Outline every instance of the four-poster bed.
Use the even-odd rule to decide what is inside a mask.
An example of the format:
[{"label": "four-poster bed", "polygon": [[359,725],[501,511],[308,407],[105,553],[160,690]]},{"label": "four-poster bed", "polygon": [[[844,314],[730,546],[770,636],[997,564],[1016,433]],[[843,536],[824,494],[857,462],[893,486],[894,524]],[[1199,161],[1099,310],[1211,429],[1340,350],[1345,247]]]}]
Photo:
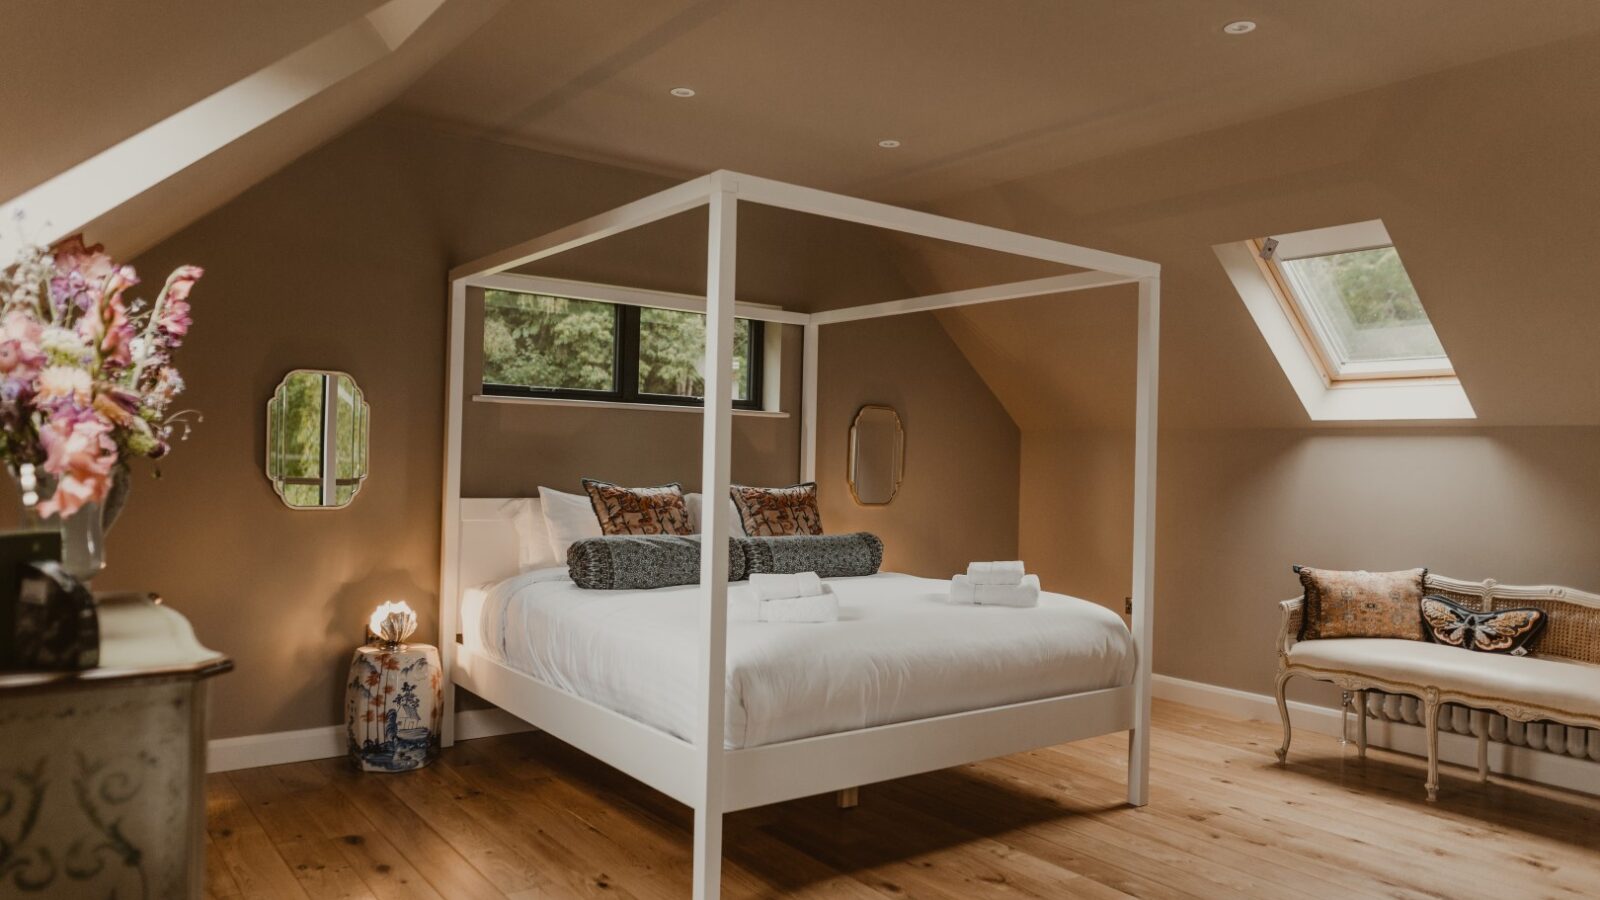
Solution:
[{"label": "four-poster bed", "polygon": [[[454,687],[459,685],[695,809],[693,897],[713,898],[719,895],[722,813],[836,790],[1118,731],[1130,734],[1128,800],[1144,805],[1148,791],[1159,267],[1152,263],[1027,235],[720,170],[454,269],[450,274],[449,355],[439,623],[446,685],[445,744],[454,741]],[[730,483],[732,341],[735,316],[804,326],[800,480],[815,479],[819,333],[826,324],[1124,284],[1136,285],[1138,305],[1132,639],[1136,660],[1130,682],[1111,687],[755,746],[725,749],[724,726],[728,617],[729,504],[704,504],[699,615],[698,723],[689,741],[533,677],[457,639],[463,590],[506,575],[517,559],[509,523],[520,501],[460,497],[461,453],[468,290],[480,288],[525,289],[536,280],[509,270],[702,206],[709,206],[706,297],[701,299],[608,286],[600,299],[706,312],[702,486],[705,497],[727,497]],[[734,298],[738,204],[757,203],[1070,266],[1083,270],[1045,278],[807,314],[738,303]]]}]

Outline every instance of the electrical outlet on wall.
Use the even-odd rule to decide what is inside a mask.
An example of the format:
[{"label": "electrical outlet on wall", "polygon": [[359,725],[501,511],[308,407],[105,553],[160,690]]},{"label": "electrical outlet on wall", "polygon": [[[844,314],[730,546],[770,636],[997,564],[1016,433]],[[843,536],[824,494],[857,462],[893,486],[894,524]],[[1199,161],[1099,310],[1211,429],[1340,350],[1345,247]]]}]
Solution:
[{"label": "electrical outlet on wall", "polygon": [[1125,615],[1131,616],[1133,613],[1133,606],[1131,597],[1125,597]]}]

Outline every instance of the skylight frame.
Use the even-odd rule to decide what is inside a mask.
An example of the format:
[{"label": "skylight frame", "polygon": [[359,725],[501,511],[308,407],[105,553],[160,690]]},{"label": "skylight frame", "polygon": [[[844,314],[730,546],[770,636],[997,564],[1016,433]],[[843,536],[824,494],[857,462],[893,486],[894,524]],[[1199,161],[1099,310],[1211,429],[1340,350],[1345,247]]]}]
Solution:
[{"label": "skylight frame", "polygon": [[1329,325],[1308,299],[1295,289],[1293,277],[1282,267],[1282,262],[1391,248],[1399,253],[1380,219],[1253,240],[1250,242],[1263,275],[1279,302],[1307,353],[1319,370],[1324,383],[1330,386],[1352,382],[1454,381],[1456,374],[1447,353],[1442,351],[1440,356],[1401,359],[1341,362]]}]

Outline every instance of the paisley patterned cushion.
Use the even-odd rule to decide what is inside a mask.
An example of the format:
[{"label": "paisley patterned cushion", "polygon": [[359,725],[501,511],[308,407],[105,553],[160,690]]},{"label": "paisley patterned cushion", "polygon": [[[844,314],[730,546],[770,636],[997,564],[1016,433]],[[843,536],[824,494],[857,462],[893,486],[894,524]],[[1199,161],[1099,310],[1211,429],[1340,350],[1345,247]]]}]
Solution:
[{"label": "paisley patterned cushion", "polygon": [[823,533],[818,509],[816,484],[811,482],[783,488],[765,488],[736,485],[731,487],[731,495],[743,522],[746,534],[752,537],[788,535],[819,535]]},{"label": "paisley patterned cushion", "polygon": [[644,535],[663,534],[686,535],[692,533],[681,485],[674,483],[657,487],[631,488],[592,479],[584,479],[582,483],[590,499],[604,535]]},{"label": "paisley patterned cushion", "polygon": [[1526,655],[1528,646],[1538,638],[1548,620],[1542,609],[1521,608],[1482,613],[1438,596],[1426,596],[1421,602],[1422,614],[1432,640],[1437,643],[1484,652]]},{"label": "paisley patterned cushion", "polygon": [[1296,570],[1304,588],[1304,613],[1300,640],[1355,637],[1404,639],[1421,641],[1425,639],[1420,607],[1427,570],[1422,568],[1386,573],[1323,570],[1296,566]]},{"label": "paisley patterned cushion", "polygon": [[864,532],[840,535],[802,535],[744,538],[738,542],[748,572],[767,574],[794,574],[813,571],[821,578],[875,575],[882,563],[883,543],[877,536]]},{"label": "paisley patterned cushion", "polygon": [[[646,589],[699,583],[700,577],[701,535],[616,535],[580,540],[571,545],[567,557],[569,576],[579,588],[603,590]],[[737,581],[746,579],[745,557],[734,538],[730,538],[729,581]]]}]

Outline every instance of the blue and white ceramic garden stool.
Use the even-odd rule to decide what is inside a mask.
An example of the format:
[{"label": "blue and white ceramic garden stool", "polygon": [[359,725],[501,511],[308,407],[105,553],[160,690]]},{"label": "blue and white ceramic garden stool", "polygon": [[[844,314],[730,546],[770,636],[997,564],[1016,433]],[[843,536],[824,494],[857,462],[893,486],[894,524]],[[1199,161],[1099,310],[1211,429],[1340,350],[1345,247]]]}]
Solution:
[{"label": "blue and white ceramic garden stool", "polygon": [[363,771],[398,772],[424,767],[435,758],[440,748],[441,688],[440,656],[437,648],[424,644],[389,643],[379,642],[357,648],[352,658],[346,696],[348,745],[351,760]]}]

